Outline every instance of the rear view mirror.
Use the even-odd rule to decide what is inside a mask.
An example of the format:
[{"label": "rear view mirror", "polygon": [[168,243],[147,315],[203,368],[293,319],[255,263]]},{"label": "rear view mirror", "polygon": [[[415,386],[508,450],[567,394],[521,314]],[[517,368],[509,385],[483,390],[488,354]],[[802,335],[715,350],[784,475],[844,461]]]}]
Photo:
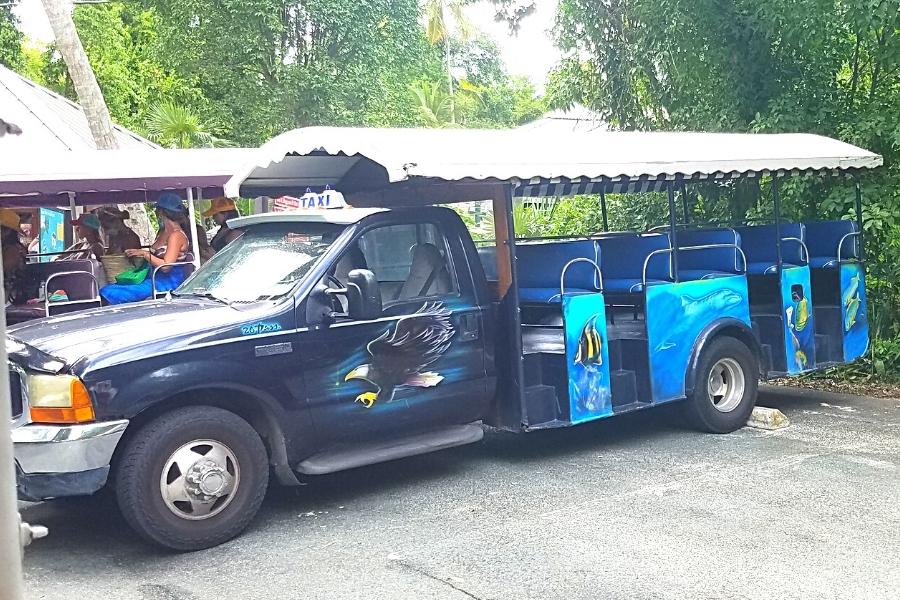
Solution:
[{"label": "rear view mirror", "polygon": [[367,320],[379,318],[382,314],[382,299],[379,284],[373,272],[365,269],[354,269],[349,272],[347,288],[348,311],[351,318],[361,320]]}]

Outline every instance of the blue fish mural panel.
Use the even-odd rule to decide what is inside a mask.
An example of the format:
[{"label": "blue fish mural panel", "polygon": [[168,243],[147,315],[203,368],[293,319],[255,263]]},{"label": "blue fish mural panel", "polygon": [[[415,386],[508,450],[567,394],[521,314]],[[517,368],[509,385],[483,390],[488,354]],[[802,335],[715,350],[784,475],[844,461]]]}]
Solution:
[{"label": "blue fish mural panel", "polygon": [[815,369],[815,332],[809,268],[806,266],[783,268],[781,276],[782,314],[784,326],[785,350],[788,374],[796,374]]},{"label": "blue fish mural panel", "polygon": [[611,388],[604,298],[601,293],[594,294],[570,295],[563,296],[563,309],[565,333],[565,344],[571,423],[578,423],[612,415]]},{"label": "blue fish mural panel", "polygon": [[854,361],[865,354],[869,343],[869,330],[867,318],[867,308],[864,271],[862,265],[858,263],[845,263],[840,266],[843,331],[844,331],[843,346],[844,360],[848,362]]},{"label": "blue fish mural panel", "polygon": [[652,285],[648,288],[646,303],[649,354],[653,402],[663,402],[683,398],[685,394],[685,377],[689,360],[698,336],[711,323],[722,318],[734,318],[750,325],[747,282],[744,276],[733,276],[669,284]]}]

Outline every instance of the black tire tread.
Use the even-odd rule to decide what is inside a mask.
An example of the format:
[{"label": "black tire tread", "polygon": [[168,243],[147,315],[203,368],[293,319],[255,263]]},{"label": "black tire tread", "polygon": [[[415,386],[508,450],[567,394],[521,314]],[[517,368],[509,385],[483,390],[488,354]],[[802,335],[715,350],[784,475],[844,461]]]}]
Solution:
[{"label": "black tire tread", "polygon": [[[693,427],[711,433],[730,433],[744,426],[749,418],[756,401],[758,382],[758,360],[749,347],[735,337],[723,335],[710,341],[708,346],[703,350],[697,368],[695,387],[685,403],[684,415]],[[745,370],[745,395],[741,404],[729,413],[719,413],[709,401],[706,389],[706,380],[708,372],[716,361],[724,357],[735,358]]]},{"label": "black tire tread", "polygon": [[[164,414],[143,426],[129,441],[116,466],[116,493],[120,511],[131,528],[147,541],[176,551],[189,551],[212,547],[233,538],[243,531],[256,514],[266,494],[269,474],[266,450],[258,434],[246,421],[235,414],[220,408],[207,406],[191,406],[174,410]],[[261,481],[253,490],[246,509],[225,528],[205,535],[180,536],[159,525],[154,518],[141,493],[138,478],[150,471],[149,464],[155,456],[154,447],[161,438],[185,423],[195,424],[206,422],[214,427],[221,425],[243,430],[255,456],[250,458],[263,464],[243,465],[243,469],[259,469]]]}]

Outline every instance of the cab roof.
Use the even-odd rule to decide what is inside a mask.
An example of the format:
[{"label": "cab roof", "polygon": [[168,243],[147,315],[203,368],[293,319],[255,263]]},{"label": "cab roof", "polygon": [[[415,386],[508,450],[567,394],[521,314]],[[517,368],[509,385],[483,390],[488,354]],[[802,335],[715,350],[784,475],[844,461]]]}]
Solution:
[{"label": "cab roof", "polygon": [[353,206],[404,206],[487,199],[500,183],[512,185],[517,196],[555,195],[663,189],[670,181],[697,181],[759,176],[766,173],[823,172],[852,172],[882,165],[882,156],[831,138],[810,134],[750,134],[670,132],[547,132],[531,130],[472,130],[311,127],[286,132],[264,144],[224,187],[228,196],[277,196],[330,185],[343,192]]}]

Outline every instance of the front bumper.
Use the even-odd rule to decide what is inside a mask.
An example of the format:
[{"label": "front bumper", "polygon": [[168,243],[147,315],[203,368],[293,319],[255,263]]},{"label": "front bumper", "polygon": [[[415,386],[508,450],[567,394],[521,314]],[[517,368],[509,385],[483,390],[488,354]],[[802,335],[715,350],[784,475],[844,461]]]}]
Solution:
[{"label": "front bumper", "polygon": [[84,495],[94,493],[105,485],[112,456],[128,424],[128,420],[120,420],[67,426],[59,425],[25,424],[11,430],[16,466],[18,496],[24,500],[41,500],[63,496]]}]

